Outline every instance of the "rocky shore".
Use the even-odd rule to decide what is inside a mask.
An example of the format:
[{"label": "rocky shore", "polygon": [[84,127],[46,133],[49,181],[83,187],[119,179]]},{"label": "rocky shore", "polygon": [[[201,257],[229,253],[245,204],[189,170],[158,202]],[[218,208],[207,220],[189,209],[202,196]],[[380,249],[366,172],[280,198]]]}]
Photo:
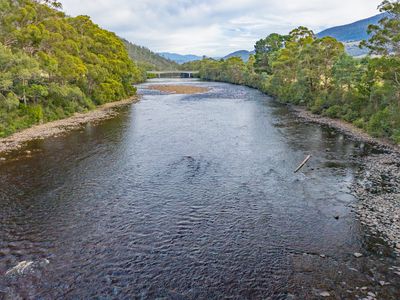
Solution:
[{"label": "rocky shore", "polygon": [[358,204],[355,208],[360,218],[361,224],[369,226],[372,232],[376,234],[381,234],[383,239],[390,245],[392,245],[397,253],[400,254],[400,161],[400,157],[398,153],[386,153],[388,154],[369,155],[364,161],[364,167],[359,181],[354,184],[353,189],[354,193],[360,200]]},{"label": "rocky shore", "polygon": [[360,200],[354,207],[362,225],[368,226],[372,233],[377,234],[391,246],[400,257],[400,147],[385,140],[374,138],[353,125],[340,120],[333,119],[315,115],[302,108],[297,107],[293,107],[294,114],[304,121],[328,126],[337,130],[355,140],[373,145],[380,152],[376,154],[370,154],[362,159],[362,168],[357,177],[352,187],[353,193]]},{"label": "rocky shore", "polygon": [[117,114],[116,108],[122,107],[138,101],[139,98],[136,96],[129,99],[110,103],[100,106],[94,110],[86,113],[78,113],[68,118],[34,126],[30,128],[23,130],[8,137],[0,139],[0,160],[6,160],[5,154],[9,152],[23,148],[23,145],[29,141],[41,139],[62,134],[68,131],[80,128],[83,125],[89,123],[111,118]]}]

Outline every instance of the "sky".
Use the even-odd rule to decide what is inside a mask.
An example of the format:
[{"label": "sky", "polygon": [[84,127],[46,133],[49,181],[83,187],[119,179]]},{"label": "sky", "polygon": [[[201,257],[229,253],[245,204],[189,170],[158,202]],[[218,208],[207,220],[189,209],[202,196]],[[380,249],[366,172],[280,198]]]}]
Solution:
[{"label": "sky", "polygon": [[225,55],[236,50],[252,50],[255,42],[273,32],[285,34],[292,29],[301,25],[306,26],[317,32],[330,27],[349,23],[378,14],[377,7],[382,0],[61,0],[65,12],[70,16],[83,15],[89,15],[94,22],[106,29],[115,32],[120,36],[136,44],[147,47],[156,52],[171,52],[185,54],[207,55],[212,57]]}]

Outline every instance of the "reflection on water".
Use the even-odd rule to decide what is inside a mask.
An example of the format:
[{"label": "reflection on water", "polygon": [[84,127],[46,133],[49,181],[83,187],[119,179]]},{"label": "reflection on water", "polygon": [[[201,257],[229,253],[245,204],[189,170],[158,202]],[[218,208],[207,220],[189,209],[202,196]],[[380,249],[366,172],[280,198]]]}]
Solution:
[{"label": "reflection on water", "polygon": [[[142,85],[139,90],[144,96],[141,102],[121,111],[120,115],[97,126],[88,126],[65,136],[32,143],[29,147],[33,152],[31,157],[17,154],[0,165],[0,275],[20,262],[48,259],[50,263],[23,276],[3,276],[0,280],[0,296],[47,299],[67,298],[210,299],[222,298],[245,299],[285,299],[293,295],[301,299],[313,299],[326,290],[335,298],[353,298],[366,296],[370,291],[385,299],[396,298],[400,290],[400,282],[388,268],[398,263],[383,244],[358,223],[349,206],[356,201],[350,194],[349,188],[359,167],[356,159],[365,154],[366,148],[329,129],[298,123],[288,110],[257,91],[245,87],[196,81],[195,84],[212,88],[208,93],[199,95],[163,95]],[[314,155],[309,164],[298,175],[292,172],[308,153]],[[361,252],[365,256],[355,259],[353,252]],[[379,281],[391,282],[381,287]]]}]

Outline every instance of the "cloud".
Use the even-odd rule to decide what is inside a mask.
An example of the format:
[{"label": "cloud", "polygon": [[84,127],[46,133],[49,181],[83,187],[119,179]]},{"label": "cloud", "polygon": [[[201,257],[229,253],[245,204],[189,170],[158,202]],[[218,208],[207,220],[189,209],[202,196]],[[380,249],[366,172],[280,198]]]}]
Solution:
[{"label": "cloud", "polygon": [[252,49],[255,41],[273,32],[286,33],[300,25],[307,26],[316,32],[332,26],[344,24],[368,17],[378,13],[377,8],[381,0],[263,0],[153,0],[95,0],[62,0],[64,10],[67,14],[75,16],[80,14],[89,15],[98,24],[137,44],[148,47],[154,51],[164,51],[214,56],[222,56],[230,52],[241,49]]}]

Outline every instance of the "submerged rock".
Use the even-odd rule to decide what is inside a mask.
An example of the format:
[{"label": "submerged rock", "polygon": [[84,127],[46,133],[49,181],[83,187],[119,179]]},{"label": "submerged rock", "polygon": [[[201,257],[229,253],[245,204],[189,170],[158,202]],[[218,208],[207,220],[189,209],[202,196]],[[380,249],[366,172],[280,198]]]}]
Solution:
[{"label": "submerged rock", "polygon": [[325,291],[323,293],[322,291],[319,295],[322,297],[330,297],[331,296],[329,292]]},{"label": "submerged rock", "polygon": [[42,259],[44,260],[34,261],[23,261],[19,263],[15,266],[7,271],[5,275],[9,277],[20,276],[26,275],[32,273],[36,270],[44,267],[50,263],[47,259]]},{"label": "submerged rock", "polygon": [[384,281],[379,281],[379,283],[382,287],[383,286],[390,284]]}]

